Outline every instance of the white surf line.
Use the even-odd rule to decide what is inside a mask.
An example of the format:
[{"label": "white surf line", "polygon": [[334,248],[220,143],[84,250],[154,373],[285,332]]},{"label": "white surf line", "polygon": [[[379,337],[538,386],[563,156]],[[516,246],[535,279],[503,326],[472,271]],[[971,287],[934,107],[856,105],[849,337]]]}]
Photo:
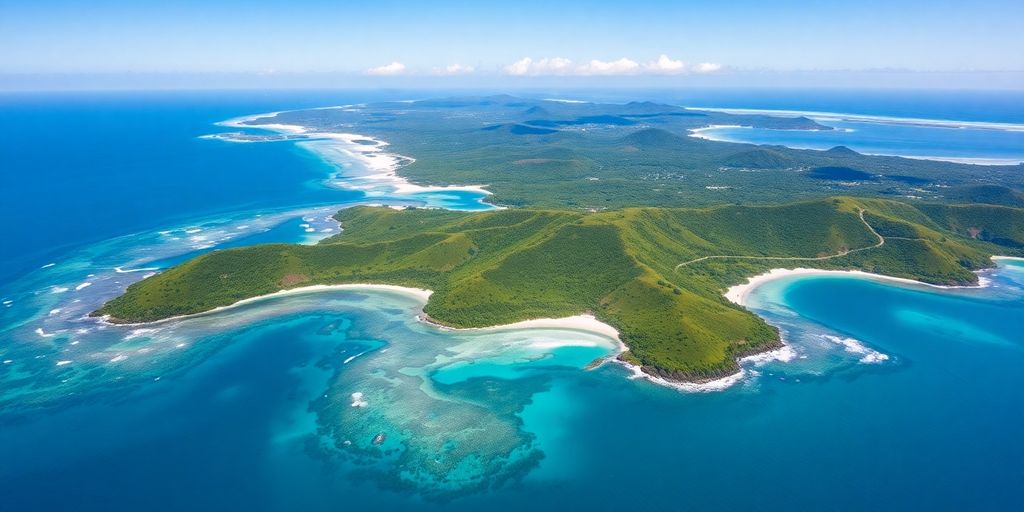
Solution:
[{"label": "white surf line", "polygon": [[894,155],[870,153],[861,153],[870,156],[897,156],[904,158],[918,160],[940,161],[970,165],[991,166],[1015,166],[1024,163],[1021,159],[1009,158],[986,158],[964,157],[936,156],[900,155]]},{"label": "white surf line", "polygon": [[131,269],[125,269],[119,266],[114,269],[116,273],[129,273],[149,271],[156,271],[161,269],[157,267],[150,267]]},{"label": "white surf line", "polygon": [[[830,255],[815,257],[793,257],[771,256],[729,255],[714,255],[706,256],[683,262],[674,267],[677,272],[679,268],[711,259],[734,259],[788,261],[822,261],[841,257],[862,251],[879,248],[884,245],[886,239],[882,236],[868,223],[864,217],[865,210],[861,208],[858,213],[861,221],[874,236],[878,238],[878,242],[873,245],[850,250],[842,251]],[[926,240],[901,237],[889,237],[893,239],[910,240]]]},{"label": "white surf line", "polygon": [[793,116],[802,116],[814,119],[833,120],[842,120],[891,124],[917,125],[950,128],[971,128],[1018,132],[1024,131],[1024,124],[996,122],[952,120],[903,117],[817,111],[810,111],[771,109],[752,109],[708,107],[684,107],[688,110],[744,115]]},{"label": "white surf line", "polygon": [[[722,390],[740,381],[746,374],[742,369],[737,373],[713,381],[698,383],[670,381],[644,372],[640,367],[618,359],[619,355],[629,349],[621,340],[619,333],[614,327],[598,320],[594,316],[585,314],[561,318],[542,318],[480,328],[453,328],[432,322],[422,313],[415,318],[421,322],[441,331],[461,333],[481,333],[528,329],[551,329],[586,332],[603,336],[612,340],[617,344],[616,352],[606,357],[604,361],[613,361],[626,367],[632,374],[632,378],[642,378],[656,384],[688,392],[704,392]],[[338,285],[315,285],[285,290],[241,300],[230,305],[218,307],[204,312],[177,316],[151,322],[124,324],[111,323],[108,316],[101,317],[99,321],[116,327],[135,328],[151,326],[221,313],[245,305],[278,297],[343,290],[358,291],[396,292],[414,297],[425,305],[433,290],[382,284],[342,284]],[[764,357],[772,351],[739,359],[741,363],[750,358]],[[362,354],[346,358],[345,363],[349,363]]]},{"label": "white surf line", "polygon": [[178,315],[148,322],[124,323],[118,323],[110,322],[109,314],[99,318],[100,322],[113,326],[122,327],[145,327],[216,314],[249,304],[279,297],[311,293],[346,290],[355,291],[367,290],[374,291],[387,291],[416,296],[425,302],[433,292],[429,290],[392,285],[360,283],[324,285],[313,285],[282,290],[258,296],[243,299],[229,305],[217,307],[206,311],[182,315]]},{"label": "white surf line", "polygon": [[[1021,158],[995,158],[919,155],[913,155],[893,153],[878,153],[857,151],[860,155],[880,157],[893,157],[917,160],[949,162],[968,165],[991,166],[1014,166],[1024,163]],[[705,127],[689,129],[688,136],[704,140],[719,142],[740,143],[747,143],[741,139],[714,135],[713,132],[720,129],[751,129],[755,127],[748,125],[710,125]],[[802,144],[785,144],[787,148],[818,151],[828,151],[827,145]],[[815,131],[800,129],[778,129],[772,128],[773,131]],[[821,121],[827,121],[827,119],[815,119]],[[832,128],[837,131],[842,129]]]},{"label": "white surf line", "polygon": [[[299,136],[310,141],[327,140],[335,142],[338,150],[348,157],[359,162],[370,174],[342,177],[343,188],[363,191],[371,195],[382,196],[392,194],[412,194],[430,192],[459,191],[474,192],[486,195],[493,195],[484,185],[454,185],[440,186],[418,185],[399,175],[398,170],[403,166],[416,161],[413,157],[383,151],[390,144],[385,141],[371,136],[352,133],[318,131],[306,126],[276,123],[260,124],[248,124],[246,122],[258,119],[271,119],[281,113],[294,111],[280,111],[240,117],[217,123],[217,125],[239,128],[261,128]],[[339,162],[324,152],[309,149],[316,155],[334,165],[340,165],[348,162]],[[374,145],[358,144],[358,140],[372,141]],[[323,107],[322,109],[348,108],[346,107]],[[495,209],[503,209],[496,205],[490,205]],[[389,186],[389,190],[381,189]]]},{"label": "white surf line", "polygon": [[708,132],[720,129],[751,129],[754,127],[747,125],[710,125],[705,127],[689,129],[688,136],[704,140],[720,142],[731,142],[731,140],[726,138],[717,137],[707,134]]}]

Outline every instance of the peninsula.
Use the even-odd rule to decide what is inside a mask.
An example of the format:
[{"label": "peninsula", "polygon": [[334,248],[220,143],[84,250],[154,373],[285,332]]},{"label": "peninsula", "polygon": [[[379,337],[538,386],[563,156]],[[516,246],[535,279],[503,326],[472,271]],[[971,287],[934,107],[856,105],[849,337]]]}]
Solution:
[{"label": "peninsula", "polygon": [[722,297],[725,289],[774,267],[803,267],[858,270],[938,284],[973,284],[978,278],[972,271],[990,266],[992,254],[1021,254],[1024,246],[1024,209],[988,205],[911,204],[881,199],[836,197],[774,206],[723,206],[699,209],[671,208],[626,208],[596,212],[559,209],[512,209],[479,213],[373,207],[351,207],[336,214],[345,231],[314,246],[275,244],[215,251],[141,281],[94,313],[116,322],[147,322],[206,311],[279,290],[319,284],[374,283],[434,290],[423,310],[433,322],[454,327],[483,327],[539,318],[590,314],[617,329],[628,350],[619,357],[652,375],[675,381],[707,381],[736,372],[739,357],[779,347],[778,332],[754,314]]}]

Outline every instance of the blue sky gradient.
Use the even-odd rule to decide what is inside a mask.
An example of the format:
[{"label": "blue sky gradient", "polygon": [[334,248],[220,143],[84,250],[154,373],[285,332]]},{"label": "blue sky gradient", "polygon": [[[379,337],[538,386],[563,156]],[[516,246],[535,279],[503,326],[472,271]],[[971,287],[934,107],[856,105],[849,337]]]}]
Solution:
[{"label": "blue sky gradient", "polygon": [[[522,73],[543,82],[547,76],[601,75],[632,83],[664,83],[724,80],[693,76],[712,73],[736,78],[752,75],[871,72],[951,73],[966,76],[998,75],[1012,87],[1024,71],[1024,2],[1016,1],[748,1],[605,2],[520,0],[499,5],[489,2],[404,2],[382,1],[340,2],[265,2],[27,1],[0,1],[0,75],[25,75],[174,74],[199,77],[205,74],[354,76],[367,83],[386,77],[397,81],[448,75],[449,82],[470,84],[513,74],[513,64],[529,57],[533,63]],[[669,67],[654,66],[663,54]],[[572,62],[564,66],[554,66],[556,58]]]}]

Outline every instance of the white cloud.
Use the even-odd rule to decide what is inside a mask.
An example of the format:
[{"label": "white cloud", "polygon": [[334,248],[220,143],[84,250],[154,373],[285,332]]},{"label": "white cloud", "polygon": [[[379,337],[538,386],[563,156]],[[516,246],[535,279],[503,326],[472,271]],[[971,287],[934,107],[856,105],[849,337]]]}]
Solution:
[{"label": "white cloud", "polygon": [[560,75],[573,74],[573,64],[570,59],[558,57],[540,59],[536,61],[535,61],[528,56],[504,67],[506,74],[519,76],[534,75]]},{"label": "white cloud", "polygon": [[607,76],[614,75],[631,75],[650,74],[673,75],[688,73],[712,73],[721,69],[721,64],[703,63],[693,66],[689,66],[680,60],[674,60],[662,53],[658,59],[642,65],[633,60],[626,58],[611,61],[593,60],[583,64],[576,64],[570,59],[558,57],[534,60],[528,56],[504,67],[504,72],[510,75],[521,76],[566,75],[588,76],[597,75]]},{"label": "white cloud", "polygon": [[385,76],[398,75],[404,73],[406,69],[405,65],[397,61],[386,65],[372,68],[366,70],[366,75]]},{"label": "white cloud", "polygon": [[712,63],[700,63],[695,66],[693,70],[696,73],[713,73],[718,71],[722,68],[722,64]]},{"label": "white cloud", "polygon": [[651,73],[658,74],[680,74],[686,72],[686,64],[680,60],[674,60],[663,54],[659,56],[658,60],[650,62],[645,65],[645,70]]},{"label": "white cloud", "polygon": [[464,75],[473,73],[476,69],[474,67],[455,63],[446,66],[442,68],[434,68],[434,75]]},{"label": "white cloud", "polygon": [[575,67],[575,74],[584,75],[619,75],[634,74],[641,70],[640,65],[635,61],[625,58],[621,58],[614,61],[591,60],[589,63]]}]

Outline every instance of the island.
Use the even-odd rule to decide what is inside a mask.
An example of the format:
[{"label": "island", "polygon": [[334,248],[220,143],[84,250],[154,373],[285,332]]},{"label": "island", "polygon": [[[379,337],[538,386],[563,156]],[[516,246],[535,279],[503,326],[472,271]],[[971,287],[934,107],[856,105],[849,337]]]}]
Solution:
[{"label": "island", "polygon": [[616,328],[628,350],[618,356],[647,374],[672,381],[706,382],[738,371],[737,358],[779,347],[779,332],[752,313],[722,297],[725,289],[772,268],[851,269],[945,285],[968,285],[978,282],[974,271],[991,266],[992,254],[1024,254],[1024,209],[993,205],[912,204],[880,198],[833,197],[771,206],[726,205],[707,208],[634,207],[595,211],[572,209],[519,208],[473,213],[418,208],[352,207],[336,214],[345,231],[314,245],[273,244],[214,251],[139,282],[93,314],[117,323],[140,323],[199,313],[277,291],[319,284],[373,283],[434,290],[423,310],[432,322],[451,327],[485,327],[531,319],[589,314]]}]

